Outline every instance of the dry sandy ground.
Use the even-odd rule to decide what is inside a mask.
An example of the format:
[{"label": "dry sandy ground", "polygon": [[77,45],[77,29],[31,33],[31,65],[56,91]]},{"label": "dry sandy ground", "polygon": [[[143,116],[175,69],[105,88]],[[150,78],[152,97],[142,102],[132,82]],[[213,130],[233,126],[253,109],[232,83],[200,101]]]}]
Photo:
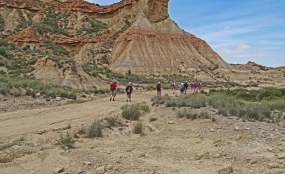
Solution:
[{"label": "dry sandy ground", "polygon": [[[214,123],[211,119],[199,119],[192,121],[185,118],[177,118],[175,109],[162,106],[151,106],[150,99],[156,92],[134,93],[133,103],[139,103],[146,102],[151,108],[151,112],[141,117],[144,128],[144,135],[136,135],[132,133],[132,127],[136,122],[130,122],[121,118],[121,106],[126,103],[124,94],[117,95],[117,101],[111,102],[107,96],[84,103],[66,105],[57,107],[17,111],[0,114],[0,144],[5,144],[21,138],[21,143],[2,150],[0,150],[0,174],[38,174],[65,173],[74,174],[81,173],[90,174],[103,173],[114,174],[118,173],[123,174],[159,173],[164,174],[225,174],[229,173],[242,174],[285,174],[285,136],[283,123],[276,124],[256,122],[243,122],[235,117],[225,118],[215,114],[215,110],[211,108],[202,108],[208,110],[216,120]],[[95,119],[101,119],[110,116],[118,117],[123,125],[109,129],[105,129],[103,138],[90,139],[82,137],[76,139],[75,148],[67,150],[61,147],[58,142],[61,133],[70,132],[75,132],[83,126],[87,126]],[[156,118],[158,120],[150,123],[149,118]],[[71,123],[71,129],[64,129]],[[172,95],[170,91],[163,92]]]}]

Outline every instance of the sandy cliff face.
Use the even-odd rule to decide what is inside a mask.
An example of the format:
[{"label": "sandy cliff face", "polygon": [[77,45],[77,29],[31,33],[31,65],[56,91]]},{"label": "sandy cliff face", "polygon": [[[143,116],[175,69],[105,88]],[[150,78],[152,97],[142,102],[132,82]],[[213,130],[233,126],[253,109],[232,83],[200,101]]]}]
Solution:
[{"label": "sandy cliff face", "polygon": [[182,30],[169,18],[168,11],[168,0],[162,0],[156,1],[152,0],[138,1],[134,4],[135,8],[139,8],[138,12],[136,20],[116,41],[114,45],[110,67],[115,70],[124,72],[129,69],[133,71],[146,74],[158,72],[162,74],[169,73],[173,73],[203,67],[210,69],[222,68],[231,69],[231,66],[221,59],[221,58],[217,53],[212,50],[206,42]]},{"label": "sandy cliff face", "polygon": [[[78,87],[83,84],[89,86],[95,85],[104,86],[104,82],[100,79],[91,75],[82,68],[88,63],[102,68],[109,68],[115,71],[125,73],[129,70],[133,73],[143,74],[147,75],[154,74],[158,75],[181,74],[187,75],[194,79],[227,81],[236,79],[243,82],[248,73],[264,70],[259,68],[248,68],[249,65],[241,66],[231,66],[226,62],[203,40],[179,28],[174,21],[171,20],[168,14],[168,4],[169,0],[123,0],[108,6],[100,6],[80,0],[64,0],[60,1],[50,0],[46,0],[42,1],[38,0],[0,0],[0,37],[3,37],[18,46],[23,47],[29,45],[31,48],[40,50],[42,54],[54,54],[55,58],[51,56],[48,60],[53,62],[55,66],[49,66],[46,64],[40,66],[34,65],[35,70],[31,73],[38,79],[45,81],[53,81],[59,84]],[[98,71],[98,69],[94,69],[90,71]],[[67,66],[71,69],[66,70]],[[269,74],[268,70],[265,74]]]}]

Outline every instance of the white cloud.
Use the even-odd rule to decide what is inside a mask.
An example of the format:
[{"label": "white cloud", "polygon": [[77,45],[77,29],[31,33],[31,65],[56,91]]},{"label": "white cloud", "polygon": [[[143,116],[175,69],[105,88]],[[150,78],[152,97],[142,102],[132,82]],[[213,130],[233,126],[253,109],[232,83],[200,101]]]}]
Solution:
[{"label": "white cloud", "polygon": [[254,47],[244,44],[238,44],[240,45],[230,46],[221,47],[217,49],[218,53],[226,57],[239,58],[253,58],[264,57],[268,57],[271,55],[266,49],[262,48]]},{"label": "white cloud", "polygon": [[270,55],[266,53],[258,53],[254,54],[246,54],[234,55],[234,57],[243,58],[252,58],[265,57],[269,57]]}]

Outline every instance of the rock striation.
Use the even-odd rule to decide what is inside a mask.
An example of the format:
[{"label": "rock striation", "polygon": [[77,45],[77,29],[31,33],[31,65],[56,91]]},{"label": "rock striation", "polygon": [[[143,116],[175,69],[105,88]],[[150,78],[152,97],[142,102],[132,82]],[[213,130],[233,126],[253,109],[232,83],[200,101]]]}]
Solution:
[{"label": "rock striation", "polygon": [[[130,71],[135,74],[150,75],[161,75],[178,74],[186,75],[192,79],[201,79],[207,81],[235,81],[239,83],[253,83],[253,81],[268,81],[273,77],[279,83],[285,76],[284,68],[277,71],[252,63],[244,65],[231,65],[226,62],[203,40],[181,29],[170,17],[168,13],[168,6],[169,0],[124,0],[107,6],[103,6],[79,0],[0,0],[0,37],[5,38],[20,47],[32,48],[42,55],[35,59],[39,59],[33,67],[35,70],[31,73],[38,79],[45,81],[54,81],[58,84],[79,87],[83,84],[89,86],[100,83],[102,87],[106,83],[92,76],[90,72],[99,70],[94,69],[87,73],[86,69],[94,67],[107,68],[124,74]],[[44,56],[49,63],[39,63]],[[45,57],[49,54],[54,54],[53,58]],[[23,57],[34,57],[31,55]]]}]

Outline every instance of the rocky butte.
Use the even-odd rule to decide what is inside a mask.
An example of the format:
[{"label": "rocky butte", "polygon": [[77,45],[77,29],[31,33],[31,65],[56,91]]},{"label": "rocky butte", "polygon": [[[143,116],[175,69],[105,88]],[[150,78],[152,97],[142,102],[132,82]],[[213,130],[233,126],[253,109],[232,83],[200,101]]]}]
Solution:
[{"label": "rocky butte", "polygon": [[[58,47],[67,50],[58,54],[67,60],[44,64],[42,60],[56,61],[45,54],[37,58],[38,62],[34,66],[35,70],[31,74],[37,79],[74,87],[99,86],[105,86],[104,81],[87,73],[82,66],[89,63],[125,74],[129,70],[133,73],[147,75],[168,75],[179,74],[186,75],[193,79],[208,81],[234,81],[239,83],[257,81],[267,81],[273,77],[279,81],[284,78],[284,72],[270,68],[263,69],[258,66],[234,66],[227,63],[203,40],[179,28],[175,22],[168,15],[168,0],[123,0],[108,6],[101,6],[80,0],[63,0],[59,1],[51,0],[0,0],[0,23],[2,27],[2,38],[6,38],[17,46],[22,47],[27,45],[31,48],[40,50],[43,52],[54,53],[53,48]],[[68,62],[61,65],[57,62]],[[55,47],[51,45],[59,45]]]}]

